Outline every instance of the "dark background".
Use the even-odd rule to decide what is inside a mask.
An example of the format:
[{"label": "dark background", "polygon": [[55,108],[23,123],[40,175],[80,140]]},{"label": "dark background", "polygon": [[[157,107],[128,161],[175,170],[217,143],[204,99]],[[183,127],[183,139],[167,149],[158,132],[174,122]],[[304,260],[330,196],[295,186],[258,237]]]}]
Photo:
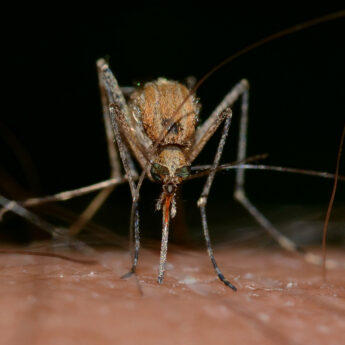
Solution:
[{"label": "dark background", "polygon": [[[109,56],[111,67],[121,85],[132,85],[137,81],[147,81],[161,76],[182,81],[190,75],[200,78],[209,70],[224,59],[247,45],[275,32],[340,9],[332,4],[307,8],[278,6],[266,8],[262,6],[201,5],[195,2],[163,6],[158,3],[122,6],[115,9],[95,8],[95,16],[49,13],[39,16],[13,16],[12,24],[4,30],[3,55],[7,61],[2,67],[3,94],[1,124],[1,192],[12,198],[18,198],[22,196],[14,186],[18,184],[30,195],[46,195],[91,184],[108,178],[109,170],[95,64],[97,58]],[[205,119],[231,87],[242,78],[247,78],[251,84],[249,138],[248,155],[270,153],[264,163],[333,172],[342,128],[345,122],[344,82],[345,78],[345,19],[339,19],[291,35],[270,43],[251,52],[219,70],[201,86],[198,92],[202,105],[201,120]],[[332,180],[265,172],[249,172],[248,177],[248,194],[259,203],[271,205],[303,205],[307,208],[315,206],[319,212],[326,210],[332,187]],[[107,226],[126,233],[130,199],[128,186],[118,188],[96,220],[101,223],[107,218]],[[210,214],[228,224],[230,213],[226,205],[230,203],[233,185],[233,173],[221,173],[215,184],[210,199]],[[159,194],[159,186],[152,188],[152,183],[145,183],[142,191],[143,227],[150,228],[144,217],[152,219],[155,200]],[[186,203],[187,217],[199,217],[194,203],[202,189],[202,181],[194,181],[184,187],[183,199]],[[223,155],[223,163],[235,160],[238,110],[235,105],[233,123],[228,144]],[[219,132],[197,160],[197,164],[211,164],[219,137]],[[76,212],[80,212],[90,199],[85,197],[65,204]],[[345,200],[344,184],[340,183],[336,201],[338,209]],[[160,216],[156,215],[151,231],[158,234]],[[342,226],[345,221],[342,211],[337,211]],[[284,219],[289,220],[289,212]]]}]

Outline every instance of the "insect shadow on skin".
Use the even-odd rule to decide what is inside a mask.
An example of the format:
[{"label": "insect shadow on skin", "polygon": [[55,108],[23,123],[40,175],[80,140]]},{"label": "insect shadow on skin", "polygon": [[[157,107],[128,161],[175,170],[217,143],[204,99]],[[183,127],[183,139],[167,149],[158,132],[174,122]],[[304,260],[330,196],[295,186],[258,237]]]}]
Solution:
[{"label": "insect shadow on skin", "polygon": [[[281,36],[297,31],[295,27],[273,35],[248,47],[227,59],[213,69],[190,90],[181,84],[161,78],[138,89],[130,89],[129,102],[125,101],[125,96],[105,61],[101,59],[97,62],[101,94],[111,167],[111,177],[119,183],[128,181],[132,196],[132,207],[130,224],[130,238],[135,240],[132,249],[132,269],[123,277],[127,277],[136,272],[140,245],[139,236],[139,191],[145,175],[152,181],[162,184],[162,192],[156,207],[162,210],[162,238],[158,282],[163,283],[167,250],[170,217],[174,217],[176,212],[175,199],[176,190],[181,183],[193,177],[191,164],[220,125],[225,123],[214,159],[207,172],[207,179],[198,202],[201,213],[202,225],[209,256],[220,280],[235,291],[236,289],[222,274],[215,260],[210,240],[206,212],[207,199],[216,173],[221,168],[219,164],[231,122],[232,114],[230,107],[236,100],[241,99],[241,113],[239,143],[237,161],[244,163],[246,159],[246,140],[248,109],[249,85],[246,80],[240,81],[227,95],[211,115],[199,128],[195,128],[199,109],[196,98],[191,96],[204,80],[218,69],[244,53]],[[244,187],[245,181],[245,172],[244,167],[237,169],[236,178],[235,197],[280,245],[287,250],[302,253],[309,262],[320,263],[320,258],[307,253],[278,231],[258,210],[247,198]],[[77,234],[107,198],[114,188],[115,184],[101,191],[76,223],[69,228],[69,234]],[[134,165],[130,152],[135,156],[143,170],[140,178]],[[120,161],[117,153],[118,149],[126,175],[121,175]],[[117,143],[117,150],[113,145],[114,136]],[[313,21],[309,26],[316,24],[319,19]],[[65,198],[72,196],[66,193]],[[139,178],[139,182],[134,182]]]}]

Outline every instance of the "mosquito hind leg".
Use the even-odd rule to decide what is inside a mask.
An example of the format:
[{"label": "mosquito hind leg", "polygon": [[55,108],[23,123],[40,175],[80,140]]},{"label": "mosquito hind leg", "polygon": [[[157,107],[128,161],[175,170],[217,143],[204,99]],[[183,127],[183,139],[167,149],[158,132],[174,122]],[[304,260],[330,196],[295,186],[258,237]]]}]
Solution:
[{"label": "mosquito hind leg", "polygon": [[210,258],[214,268],[220,280],[227,286],[236,291],[236,287],[227,280],[219,268],[215,259],[213,249],[211,243],[208,227],[207,217],[206,212],[206,206],[209,194],[215,175],[224,147],[228,133],[230,127],[232,115],[231,109],[228,107],[219,115],[225,117],[225,122],[221,137],[213,163],[210,174],[209,174],[200,197],[198,200],[197,204],[200,209],[202,222],[203,232],[205,239],[208,254]]},{"label": "mosquito hind leg", "polygon": [[71,245],[73,245],[76,249],[80,250],[85,253],[93,253],[92,249],[82,242],[74,238],[70,237],[66,228],[60,227],[56,227],[25,208],[21,205],[15,201],[8,199],[1,195],[0,196],[0,205],[12,212],[18,215],[51,235],[54,239],[66,241]]},{"label": "mosquito hind leg", "polygon": [[[245,169],[236,169],[235,188],[234,197],[251,215],[264,229],[282,248],[288,251],[298,253],[303,255],[306,261],[316,264],[321,264],[322,262],[321,257],[307,252],[300,246],[284,235],[263,215],[247,197],[245,189]],[[243,161],[246,157],[247,139],[248,117],[249,94],[249,90],[245,90],[242,95],[241,112],[239,136],[238,146],[237,161]]]}]

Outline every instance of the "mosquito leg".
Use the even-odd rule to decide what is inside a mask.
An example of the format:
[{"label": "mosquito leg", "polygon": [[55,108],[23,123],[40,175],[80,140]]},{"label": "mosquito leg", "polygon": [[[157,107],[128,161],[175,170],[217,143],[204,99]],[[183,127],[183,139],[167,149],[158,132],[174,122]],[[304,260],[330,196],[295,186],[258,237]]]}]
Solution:
[{"label": "mosquito leg", "polygon": [[249,84],[247,80],[243,79],[237,84],[233,88],[223,99],[222,101],[216,108],[208,118],[197,130],[195,136],[195,144],[189,154],[189,158],[191,162],[196,158],[203,148],[208,141],[215,132],[224,119],[220,115],[225,109],[229,107],[249,88]]},{"label": "mosquito leg", "polygon": [[[21,201],[15,201],[19,204],[24,207],[31,207],[40,205],[51,202],[58,201],[64,201],[90,193],[95,192],[93,191],[101,190],[108,187],[115,186],[128,182],[127,176],[123,176],[118,178],[113,178],[93,184],[88,186],[62,192],[52,195],[36,198],[31,198]],[[5,207],[0,210],[0,223],[5,213],[10,211]],[[139,177],[135,176],[135,180]]]},{"label": "mosquito leg", "polygon": [[148,161],[152,158],[147,156],[148,154],[147,149],[151,147],[152,141],[144,139],[145,135],[143,128],[138,124],[137,120],[130,111],[127,105],[123,94],[114,75],[113,74],[104,59],[98,59],[97,64],[99,74],[105,88],[108,100],[108,104],[115,104],[120,110],[116,119],[121,130],[121,134],[126,142],[124,146],[130,148],[143,169],[147,169]]},{"label": "mosquito leg", "polygon": [[[111,121],[109,115],[109,104],[102,76],[102,72],[100,67],[98,65],[98,73],[100,93],[103,113],[103,120],[105,128],[105,132],[107,141],[108,153],[111,170],[110,175],[111,178],[117,178],[121,177],[121,168],[119,159],[114,139],[111,125]],[[75,235],[79,233],[92,218],[104,203],[115,188],[115,186],[111,186],[100,191],[87,207],[76,221],[70,226],[69,231],[70,235]],[[122,97],[117,100],[120,102],[124,102],[124,98]],[[126,107],[123,104],[122,107]]]},{"label": "mosquito leg", "polygon": [[105,180],[92,185],[87,186],[72,190],[61,192],[59,193],[38,198],[30,198],[23,201],[16,201],[23,206],[28,207],[36,206],[50,202],[70,200],[70,199],[90,193],[95,191],[103,189],[110,186],[126,183],[128,179],[125,175],[124,177]]},{"label": "mosquito leg", "polygon": [[[109,106],[110,117],[113,133],[116,141],[120,156],[130,187],[132,198],[132,204],[130,226],[130,240],[132,244],[134,235],[134,246],[131,244],[132,266],[130,273],[135,273],[138,259],[140,245],[139,230],[139,218],[138,203],[139,197],[134,179],[136,178],[136,173],[133,168],[134,166],[129,154],[127,147],[127,143],[124,142],[122,135],[126,137],[142,166],[146,166],[148,162],[140,150],[140,144],[132,134],[131,128],[128,127],[130,120],[130,114],[125,99],[116,79],[106,63],[103,59],[97,60],[97,65],[99,72],[100,83],[104,86],[105,94],[107,98]],[[120,125],[121,126],[122,134],[120,131]]]},{"label": "mosquito leg", "polygon": [[13,212],[27,220],[33,224],[47,232],[53,236],[58,236],[62,235],[62,233],[61,228],[58,228],[52,225],[26,209],[19,204],[15,201],[9,200],[3,196],[1,194],[0,197],[0,203],[3,207],[9,211]]},{"label": "mosquito leg", "polygon": [[210,238],[208,227],[206,212],[206,206],[209,194],[215,175],[223,150],[226,140],[231,122],[232,114],[231,109],[227,107],[220,115],[225,117],[225,122],[221,137],[214,160],[210,174],[209,174],[200,197],[197,204],[200,209],[201,213],[203,231],[206,243],[208,253],[215,270],[220,280],[227,286],[236,291],[236,287],[229,282],[224,276],[220,270],[216,262],[213,251]]},{"label": "mosquito leg", "polygon": [[[236,170],[235,187],[234,198],[242,204],[245,208],[273,239],[278,242],[281,247],[288,251],[303,254],[306,261],[316,264],[321,264],[322,262],[321,257],[310,253],[307,253],[299,246],[290,239],[277,230],[277,229],[255,206],[248,198],[245,191],[245,173],[246,169],[240,169],[242,168]],[[242,94],[241,114],[239,136],[237,160],[242,162],[246,157],[247,138],[248,118],[249,92],[247,88]],[[330,261],[331,267],[333,265]]]},{"label": "mosquito leg", "polygon": [[[132,261],[132,266],[129,272],[122,277],[126,278],[136,272],[136,268],[138,260],[140,246],[139,225],[139,214],[138,205],[139,197],[136,192],[136,185],[134,181],[133,171],[132,166],[133,162],[129,159],[129,153],[122,139],[116,118],[119,112],[121,112],[120,108],[115,105],[116,104],[111,104],[109,108],[110,110],[110,115],[114,134],[118,147],[120,155],[128,180],[131,192],[132,198],[132,208],[130,224],[130,242]],[[134,249],[133,246],[133,234],[134,236]],[[134,228],[134,234],[132,233]]]},{"label": "mosquito leg", "polygon": [[75,222],[69,227],[69,234],[74,236],[80,233],[81,231],[86,225],[93,217],[99,209],[104,203],[111,193],[115,188],[115,186],[112,186],[107,188],[100,191],[87,207],[79,216]]},{"label": "mosquito leg", "polygon": [[[285,249],[289,251],[303,251],[296,244],[277,230],[271,223],[250,201],[247,197],[244,189],[245,179],[245,169],[237,169],[235,183],[236,183],[234,195],[235,199],[241,203],[254,218],[266,231],[273,238]],[[247,137],[248,119],[249,90],[247,89],[242,93],[241,113],[239,134],[238,149],[237,160],[244,160],[246,157]]]},{"label": "mosquito leg", "polygon": [[50,234],[53,238],[61,240],[68,241],[69,243],[74,245],[77,249],[81,250],[85,253],[89,253],[93,251],[93,250],[82,242],[76,239],[71,238],[68,233],[68,230],[62,227],[56,227],[41,218],[28,210],[15,201],[9,200],[1,195],[0,196],[0,205],[12,212],[18,215]]}]

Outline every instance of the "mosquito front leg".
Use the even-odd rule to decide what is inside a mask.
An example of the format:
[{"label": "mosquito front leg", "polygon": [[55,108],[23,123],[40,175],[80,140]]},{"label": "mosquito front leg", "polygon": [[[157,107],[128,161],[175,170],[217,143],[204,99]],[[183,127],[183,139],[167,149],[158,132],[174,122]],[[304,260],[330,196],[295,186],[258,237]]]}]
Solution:
[{"label": "mosquito front leg", "polygon": [[[114,134],[118,147],[120,155],[128,180],[131,192],[132,198],[132,210],[130,224],[130,237],[131,247],[132,265],[131,270],[122,277],[125,278],[135,273],[138,260],[140,246],[139,225],[139,218],[138,201],[139,197],[136,192],[136,185],[134,181],[133,171],[131,167],[132,163],[129,157],[129,153],[121,136],[117,120],[121,111],[119,107],[114,104],[110,104],[110,116],[113,130]],[[133,228],[134,230],[134,251],[133,248]]]},{"label": "mosquito front leg", "polygon": [[127,105],[123,94],[114,75],[113,74],[104,59],[99,59],[97,62],[97,66],[100,72],[100,76],[103,81],[109,103],[116,104],[120,111],[117,119],[120,124],[122,134],[126,139],[126,146],[128,146],[134,154],[137,160],[143,169],[147,168],[147,164],[150,159],[147,155],[148,148],[151,147],[152,142],[150,140],[144,141],[145,134],[142,127],[138,123],[137,118],[134,117]]},{"label": "mosquito front leg", "polygon": [[216,262],[213,251],[210,238],[208,227],[206,212],[206,207],[207,201],[209,194],[215,175],[223,150],[231,123],[232,113],[230,108],[227,108],[221,113],[220,117],[225,118],[225,122],[221,137],[210,173],[205,184],[201,195],[197,203],[199,208],[200,208],[201,214],[203,231],[206,243],[208,253],[215,270],[220,280],[227,286],[236,291],[236,287],[229,282],[224,276],[220,270]]},{"label": "mosquito front leg", "polygon": [[[131,244],[132,260],[132,268],[128,274],[135,273],[137,264],[140,244],[139,233],[139,217],[138,204],[139,196],[137,192],[137,187],[134,181],[136,173],[133,172],[133,164],[129,156],[128,148],[130,147],[139,162],[144,169],[149,166],[149,162],[144,153],[143,143],[138,141],[135,135],[141,133],[141,129],[136,126],[136,122],[133,118],[128,108],[123,95],[113,74],[108,66],[102,58],[97,63],[100,73],[108,98],[111,122],[114,135],[130,187],[132,198],[132,204],[130,226],[130,240],[133,241],[134,234],[134,250]],[[134,132],[137,128],[138,133]],[[147,141],[145,144],[149,144]]]}]

